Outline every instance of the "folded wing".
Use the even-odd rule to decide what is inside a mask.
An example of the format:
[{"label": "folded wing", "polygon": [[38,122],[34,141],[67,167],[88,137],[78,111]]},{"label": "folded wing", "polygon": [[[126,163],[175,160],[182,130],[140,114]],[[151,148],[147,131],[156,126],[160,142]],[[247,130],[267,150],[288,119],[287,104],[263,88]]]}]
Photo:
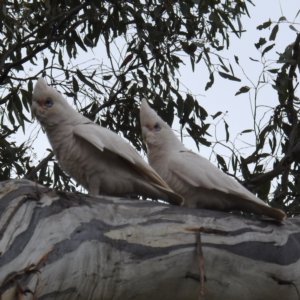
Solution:
[{"label": "folded wing", "polygon": [[233,195],[232,199],[236,202],[236,206],[241,208],[242,211],[245,207],[250,207],[255,210],[253,212],[257,213],[261,210],[261,213],[281,221],[286,217],[283,211],[271,207],[257,197],[236,181],[224,173],[206,159],[190,151],[180,151],[176,154],[171,156],[169,164],[169,169],[185,183],[187,183],[194,187],[197,187],[209,190],[214,190],[229,195]]},{"label": "folded wing", "polygon": [[87,141],[101,151],[105,149],[110,151],[126,160],[131,166],[135,170],[146,180],[153,185],[169,196],[169,202],[178,205],[182,205],[183,201],[184,201],[182,197],[173,192],[170,188],[160,177],[142,158],[131,145],[122,138],[113,132],[105,128],[92,123],[85,124],[79,124],[74,127],[74,135],[79,137]]}]

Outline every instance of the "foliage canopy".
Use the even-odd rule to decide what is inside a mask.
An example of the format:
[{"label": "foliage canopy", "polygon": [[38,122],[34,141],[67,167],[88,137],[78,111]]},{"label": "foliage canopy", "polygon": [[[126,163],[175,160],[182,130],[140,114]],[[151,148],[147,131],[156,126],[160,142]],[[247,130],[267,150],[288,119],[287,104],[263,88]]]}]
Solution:
[{"label": "foliage canopy", "polygon": [[[0,115],[1,119],[0,138],[0,181],[20,176],[36,180],[40,183],[69,190],[74,188],[74,183],[60,170],[51,153],[35,167],[32,166],[31,143],[19,144],[11,139],[19,129],[26,131],[31,120],[30,109],[33,86],[38,77],[43,76],[55,87],[72,99],[77,110],[99,124],[121,134],[130,141],[137,150],[145,149],[141,141],[138,116],[140,99],[144,97],[152,100],[152,106],[168,124],[172,125],[174,117],[178,117],[181,125],[194,140],[197,146],[211,144],[207,139],[209,124],[205,123],[208,114],[192,94],[181,92],[179,69],[183,63],[182,53],[189,58],[192,71],[199,62],[204,62],[210,73],[205,90],[211,88],[216,74],[225,79],[240,81],[235,75],[232,65],[221,58],[222,49],[229,47],[231,34],[241,37],[243,32],[241,17],[248,14],[247,6],[252,1],[215,1],[211,0],[165,1],[81,1],[77,0],[11,1],[5,0],[0,2]],[[232,148],[232,155],[227,163],[221,155],[216,155],[219,167],[235,176],[241,171],[244,185],[256,192],[258,196],[294,214],[299,211],[298,199],[300,186],[298,178],[299,170],[298,143],[299,135],[298,108],[299,101],[295,94],[295,76],[299,62],[299,35],[294,44],[277,58],[281,68],[264,70],[260,82],[250,88],[258,92],[261,82],[271,82],[278,93],[278,103],[274,105],[273,112],[266,126],[254,125],[255,139],[254,151],[246,158]],[[280,24],[287,20],[281,17],[278,22],[268,21],[258,27],[259,31],[272,28],[268,41],[263,37],[254,45],[261,51],[261,63],[265,63],[264,58],[273,47]],[[242,86],[236,95],[250,92],[249,86]],[[274,195],[270,195],[271,183],[276,180]],[[225,121],[226,143],[229,139],[229,132]],[[218,118],[223,114],[218,111],[213,117]],[[234,61],[239,65],[238,56]]]}]

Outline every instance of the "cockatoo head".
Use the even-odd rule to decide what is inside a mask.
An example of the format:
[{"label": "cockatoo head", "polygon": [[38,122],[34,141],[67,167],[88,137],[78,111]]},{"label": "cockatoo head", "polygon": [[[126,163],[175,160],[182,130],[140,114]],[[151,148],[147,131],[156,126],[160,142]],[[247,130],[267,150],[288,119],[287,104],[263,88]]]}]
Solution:
[{"label": "cockatoo head", "polygon": [[177,137],[174,134],[172,130],[156,113],[153,109],[151,109],[146,100],[147,99],[142,99],[140,110],[140,121],[142,129],[142,134],[143,140],[147,145],[150,150],[153,147],[162,147],[170,142],[175,140],[178,141]]},{"label": "cockatoo head", "polygon": [[33,103],[31,107],[32,114],[34,115],[43,126],[52,126],[61,123],[69,117],[73,110],[72,108],[58,91],[52,87],[47,85],[46,81],[42,78],[39,78],[34,88],[33,95]]}]

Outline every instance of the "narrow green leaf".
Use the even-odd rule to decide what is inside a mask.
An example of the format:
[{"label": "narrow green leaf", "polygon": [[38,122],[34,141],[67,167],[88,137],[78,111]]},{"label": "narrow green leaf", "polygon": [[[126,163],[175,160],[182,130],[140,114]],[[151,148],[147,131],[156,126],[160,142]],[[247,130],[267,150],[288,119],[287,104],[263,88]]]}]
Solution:
[{"label": "narrow green leaf", "polygon": [[94,84],[88,80],[86,78],[81,72],[78,68],[76,71],[76,73],[79,79],[95,91],[100,94],[104,94],[94,85],[96,84]]},{"label": "narrow green leaf", "polygon": [[275,45],[275,43],[273,44],[268,46],[263,50],[262,55],[263,57],[264,55],[264,54],[271,50]]},{"label": "narrow green leaf", "polygon": [[212,115],[212,118],[215,119],[223,113],[220,111],[219,110],[216,114]]},{"label": "narrow green leaf", "polygon": [[32,99],[32,95],[29,91],[22,89],[20,89],[22,96],[22,101],[25,108],[28,112],[30,112],[30,108],[29,108],[28,104],[31,104]]},{"label": "narrow green leaf", "polygon": [[277,141],[276,136],[273,134],[273,142],[272,143],[273,147],[271,148],[272,152],[273,155],[276,149],[277,143]]},{"label": "narrow green leaf", "polygon": [[71,36],[78,45],[86,52],[87,52],[87,50],[82,41],[81,38],[80,38],[75,30],[74,29],[71,33]]},{"label": "narrow green leaf", "polygon": [[279,73],[277,72],[281,69],[278,68],[276,69],[270,69],[265,71],[267,71],[274,74]]},{"label": "narrow green leaf", "polygon": [[178,97],[177,100],[177,110],[178,118],[181,119],[183,114],[184,102],[182,98],[183,97]]},{"label": "narrow green leaf", "polygon": [[284,16],[283,16],[279,18],[278,22],[287,21],[286,17]]},{"label": "narrow green leaf", "polygon": [[92,48],[95,46],[93,42],[88,36],[89,35],[86,35],[83,40],[84,44],[89,47]]},{"label": "narrow green leaf", "polygon": [[183,108],[184,117],[189,117],[189,116],[193,109],[195,105],[195,101],[193,97],[187,93],[186,98],[184,102],[184,110]]},{"label": "narrow green leaf", "polygon": [[257,29],[260,30],[267,28],[271,26],[272,22],[270,19],[269,21],[265,22],[261,25],[257,26]]},{"label": "narrow green leaf", "polygon": [[44,64],[44,67],[45,69],[48,63],[48,59],[46,56],[43,60]]},{"label": "narrow green leaf", "polygon": [[219,164],[220,166],[221,164],[221,166],[224,171],[228,171],[228,169],[226,165],[225,161],[223,157],[217,154],[216,157]]},{"label": "narrow green leaf", "polygon": [[209,147],[211,146],[211,142],[208,141],[204,138],[202,137],[198,139],[201,144],[206,146]]},{"label": "narrow green leaf", "polygon": [[200,116],[201,120],[205,120],[207,118],[208,114],[207,112],[202,106],[198,105],[198,103],[199,102],[195,101],[196,105],[194,106],[198,106],[198,108],[200,112]]},{"label": "narrow green leaf", "polygon": [[58,58],[59,63],[64,69],[64,61],[63,63],[61,48],[59,51]]},{"label": "narrow green leaf", "polygon": [[2,4],[2,10],[3,16],[6,16],[7,13],[6,6],[4,3],[5,2],[0,3]]},{"label": "narrow green leaf", "polygon": [[256,192],[257,192],[257,196],[261,199],[267,199],[268,197],[268,195],[270,191],[271,186],[271,182],[269,181],[267,181],[265,182],[259,186],[259,187]]},{"label": "narrow green leaf", "polygon": [[209,49],[208,48],[204,48],[203,51],[207,60],[209,65],[211,65],[211,63],[209,55],[209,50],[208,52]]},{"label": "narrow green leaf", "polygon": [[238,92],[236,92],[235,96],[236,96],[243,93],[247,93],[250,89],[248,86],[244,86],[240,88]]},{"label": "narrow green leaf", "polygon": [[245,163],[245,159],[241,156],[240,155],[241,162],[240,167],[242,174],[246,181],[248,179],[250,174],[247,164]]},{"label": "narrow green leaf", "polygon": [[193,73],[195,69],[195,66],[194,57],[192,56],[190,56],[190,60],[192,68]]},{"label": "narrow green leaf", "polygon": [[75,77],[73,76],[72,75],[73,89],[76,94],[79,90],[79,86],[77,81]]},{"label": "narrow green leaf", "polygon": [[173,107],[174,109],[175,103],[172,101],[168,101],[167,107],[166,109],[165,120],[170,127],[172,127],[172,125],[174,118],[174,112]]},{"label": "narrow green leaf", "polygon": [[[143,71],[139,69],[137,69],[138,76],[139,76],[143,83],[143,88],[144,86],[145,90],[148,84],[148,80]],[[165,75],[165,80],[168,80],[168,77],[167,79]]]},{"label": "narrow green leaf", "polygon": [[239,65],[239,60],[238,56],[236,56],[234,55],[235,60],[238,65]]},{"label": "narrow green leaf", "polygon": [[224,63],[221,57],[219,55],[218,58],[221,64],[224,65]]},{"label": "narrow green leaf", "polygon": [[234,72],[232,67],[230,63],[229,62],[229,66],[232,74],[234,77]]},{"label": "narrow green leaf", "polygon": [[228,129],[229,127],[225,120],[224,121],[226,136],[226,142],[228,142],[229,138],[229,133]]},{"label": "narrow green leaf", "polygon": [[[269,144],[271,151],[273,148],[273,143],[271,139],[269,137]],[[273,150],[272,153],[273,155]]]},{"label": "narrow green leaf", "polygon": [[227,79],[234,81],[236,81],[240,82],[242,80],[234,76],[218,71],[219,75],[224,78]]},{"label": "narrow green leaf", "polygon": [[13,164],[16,170],[17,175],[19,175],[19,176],[24,174],[23,168],[17,163],[15,162],[13,162]]},{"label": "narrow green leaf", "polygon": [[205,92],[207,90],[213,85],[214,81],[214,75],[212,72],[209,77],[210,81],[208,82],[207,83],[205,87]]},{"label": "narrow green leaf", "polygon": [[203,52],[203,50],[199,55],[196,61],[196,64],[199,63],[202,58]]},{"label": "narrow green leaf", "polygon": [[17,13],[18,11],[19,13],[20,9],[19,5],[18,0],[14,0],[14,8]]},{"label": "narrow green leaf", "polygon": [[33,84],[31,78],[28,82],[27,87],[28,87],[28,91],[32,94],[33,90]]},{"label": "narrow green leaf", "polygon": [[230,70],[224,65],[219,66],[226,72],[230,72]]},{"label": "narrow green leaf", "polygon": [[74,43],[72,39],[68,38],[66,40],[66,48],[69,58],[72,58],[73,55],[72,54],[73,45]]},{"label": "narrow green leaf", "polygon": [[239,134],[242,135],[244,133],[249,133],[255,131],[252,129],[246,129],[248,130],[244,130]]},{"label": "narrow green leaf", "polygon": [[289,28],[296,32],[298,32],[298,31],[293,25],[289,25]]},{"label": "narrow green leaf", "polygon": [[237,164],[238,160],[237,159],[233,154],[231,160],[232,167],[235,173],[237,170]]},{"label": "narrow green leaf", "polygon": [[240,37],[239,33],[240,32],[236,30],[234,26],[230,20],[229,15],[221,10],[217,10],[219,11],[216,11],[224,21],[226,25],[228,25],[235,34],[239,37]]},{"label": "narrow green leaf", "polygon": [[279,28],[278,24],[276,24],[272,30],[272,31],[269,38],[270,41],[274,41],[278,32]]},{"label": "narrow green leaf", "polygon": [[191,43],[188,48],[188,50],[191,56],[192,55],[193,55],[197,48],[197,45],[195,43]]},{"label": "narrow green leaf", "polygon": [[242,24],[239,16],[237,14],[237,18],[239,30],[239,36],[241,36],[242,30]]},{"label": "narrow green leaf", "polygon": [[103,80],[105,80],[106,81],[111,79],[112,77],[112,75],[105,75],[104,77],[103,75]]},{"label": "narrow green leaf", "polygon": [[260,38],[258,42],[254,44],[257,49],[258,49],[265,44],[267,43],[265,42],[267,42],[265,38]]},{"label": "narrow green leaf", "polygon": [[259,62],[259,60],[254,59],[250,57],[248,58],[251,60],[257,62]]}]

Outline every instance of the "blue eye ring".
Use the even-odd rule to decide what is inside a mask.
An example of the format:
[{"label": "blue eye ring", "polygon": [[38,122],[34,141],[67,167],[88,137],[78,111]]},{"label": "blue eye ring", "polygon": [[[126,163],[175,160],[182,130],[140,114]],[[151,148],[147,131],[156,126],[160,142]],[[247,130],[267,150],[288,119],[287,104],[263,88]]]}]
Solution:
[{"label": "blue eye ring", "polygon": [[154,128],[155,131],[160,131],[161,129],[160,125],[158,124],[160,123],[155,123],[153,128]]},{"label": "blue eye ring", "polygon": [[48,108],[51,108],[53,105],[52,99],[50,98],[46,98],[45,103],[44,101],[44,106]]}]

